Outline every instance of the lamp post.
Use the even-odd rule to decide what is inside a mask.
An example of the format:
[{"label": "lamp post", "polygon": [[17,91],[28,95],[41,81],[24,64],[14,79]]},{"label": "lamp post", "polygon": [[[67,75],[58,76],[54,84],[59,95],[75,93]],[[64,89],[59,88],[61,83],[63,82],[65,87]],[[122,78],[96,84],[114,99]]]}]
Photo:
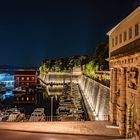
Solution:
[{"label": "lamp post", "polygon": [[53,119],[53,98],[55,97],[51,96],[51,122]]},{"label": "lamp post", "polygon": [[71,91],[70,91],[72,95],[72,64],[69,65],[70,71],[70,83]]},{"label": "lamp post", "polygon": [[71,69],[71,96],[72,94],[72,67]]},{"label": "lamp post", "polygon": [[70,62],[69,66],[70,74],[70,85],[71,91],[70,91],[72,95],[72,70],[73,66]]}]

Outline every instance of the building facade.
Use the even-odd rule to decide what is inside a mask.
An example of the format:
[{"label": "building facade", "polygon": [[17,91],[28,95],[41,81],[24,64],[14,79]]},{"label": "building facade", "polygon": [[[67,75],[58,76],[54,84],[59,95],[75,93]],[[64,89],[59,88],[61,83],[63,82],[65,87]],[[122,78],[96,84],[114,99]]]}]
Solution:
[{"label": "building facade", "polygon": [[28,85],[33,85],[37,84],[37,71],[35,70],[30,70],[22,69],[20,70],[16,70],[14,73],[15,85],[16,87],[21,86],[26,86],[24,85],[30,86]]},{"label": "building facade", "polygon": [[110,112],[109,110],[110,117],[110,121],[114,124],[116,124],[119,128],[120,134],[125,137],[133,137],[135,134],[136,140],[140,140],[140,6],[136,9],[129,15],[124,19],[117,25],[107,33],[109,37],[109,52],[110,70],[111,82],[110,89],[111,87],[110,98]]}]

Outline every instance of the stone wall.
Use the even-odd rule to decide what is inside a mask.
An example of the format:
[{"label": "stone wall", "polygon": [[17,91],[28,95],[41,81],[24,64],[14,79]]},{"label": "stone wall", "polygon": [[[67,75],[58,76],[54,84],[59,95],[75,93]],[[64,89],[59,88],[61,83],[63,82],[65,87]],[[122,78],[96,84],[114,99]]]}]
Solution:
[{"label": "stone wall", "polygon": [[79,77],[82,75],[80,74],[81,75],[72,73],[66,73],[54,72],[50,72],[46,75],[47,74],[40,74],[40,78],[47,83],[52,83],[50,82],[55,83],[63,83],[63,82],[67,83],[71,81],[71,78],[73,82],[78,83],[79,79]]},{"label": "stone wall", "polygon": [[85,103],[86,104],[90,119],[93,120],[104,120],[108,119],[109,111],[109,104],[110,90],[109,88],[83,75],[82,75],[79,81],[79,83],[82,93]]}]

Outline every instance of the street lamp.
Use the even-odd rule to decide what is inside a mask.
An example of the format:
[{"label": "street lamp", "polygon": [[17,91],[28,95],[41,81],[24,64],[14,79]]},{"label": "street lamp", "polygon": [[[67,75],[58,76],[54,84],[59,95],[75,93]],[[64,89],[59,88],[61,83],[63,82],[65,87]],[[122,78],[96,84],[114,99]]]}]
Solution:
[{"label": "street lamp", "polygon": [[72,67],[71,69],[71,96],[72,94]]},{"label": "street lamp", "polygon": [[70,74],[71,78],[70,76],[70,81],[71,93],[72,96],[72,64],[69,65],[70,71],[71,76]]},{"label": "street lamp", "polygon": [[53,119],[53,98],[55,97],[51,96],[51,122]]}]

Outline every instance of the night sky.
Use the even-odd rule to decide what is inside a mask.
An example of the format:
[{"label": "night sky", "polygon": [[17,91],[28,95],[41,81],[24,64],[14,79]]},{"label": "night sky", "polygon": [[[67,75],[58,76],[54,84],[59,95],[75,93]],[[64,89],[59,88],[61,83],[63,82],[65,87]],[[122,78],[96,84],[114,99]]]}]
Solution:
[{"label": "night sky", "polygon": [[134,9],[140,2],[140,0],[49,0],[43,1],[39,0],[35,1],[28,0],[27,2],[19,0],[16,1],[12,0],[8,1],[4,0],[6,1],[0,2],[0,65],[7,65],[30,66],[39,66],[44,58],[56,58],[77,55],[87,54],[92,55],[96,46],[99,42],[103,42],[107,41],[106,33],[114,26]]}]

